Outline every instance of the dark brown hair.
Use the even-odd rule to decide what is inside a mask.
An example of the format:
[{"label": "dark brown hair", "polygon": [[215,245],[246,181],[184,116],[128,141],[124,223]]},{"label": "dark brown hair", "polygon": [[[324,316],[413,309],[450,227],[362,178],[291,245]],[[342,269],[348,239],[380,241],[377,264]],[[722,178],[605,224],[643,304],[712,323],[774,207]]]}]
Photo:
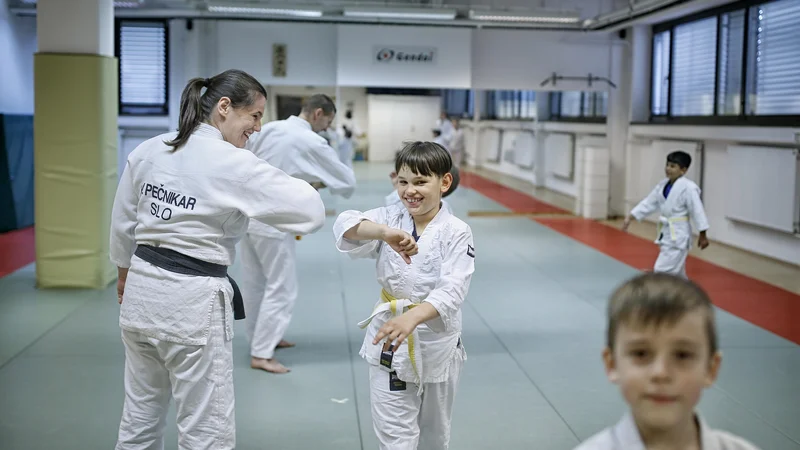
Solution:
[{"label": "dark brown hair", "polygon": [[664,273],[646,273],[630,279],[617,288],[611,297],[608,306],[607,347],[613,349],[618,328],[621,324],[633,322],[640,326],[674,324],[688,313],[699,311],[706,315],[706,328],[711,356],[718,350],[718,342],[713,305],[707,293],[696,284],[681,277]]},{"label": "dark brown hair", "polygon": [[[229,97],[233,109],[252,105],[256,100],[259,93],[267,98],[267,93],[263,85],[252,76],[240,70],[228,70],[210,78],[195,78],[190,80],[184,89],[181,97],[178,133],[175,139],[164,143],[173,147],[173,151],[177,150],[186,143],[191,135],[200,124],[209,119],[212,111],[222,97]],[[201,94],[202,88],[206,88],[205,92]]]},{"label": "dark brown hair", "polygon": [[441,177],[450,172],[452,167],[452,160],[448,151],[443,147],[437,143],[424,141],[408,142],[404,146],[397,154],[395,160],[395,171],[399,172],[402,167],[406,166],[414,173],[424,176],[431,176],[435,175]]}]

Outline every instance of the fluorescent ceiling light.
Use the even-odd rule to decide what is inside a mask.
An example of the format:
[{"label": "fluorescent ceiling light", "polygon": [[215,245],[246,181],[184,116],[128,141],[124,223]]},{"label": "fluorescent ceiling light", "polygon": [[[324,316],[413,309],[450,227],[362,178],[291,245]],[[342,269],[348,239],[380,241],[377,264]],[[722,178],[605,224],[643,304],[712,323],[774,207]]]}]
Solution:
[{"label": "fluorescent ceiling light", "polygon": [[579,23],[581,19],[575,15],[557,15],[550,13],[534,13],[528,14],[522,13],[495,11],[477,12],[473,10],[469,14],[470,19],[475,20],[506,22],[531,23]]},{"label": "fluorescent ceiling light", "polygon": [[263,14],[302,17],[321,17],[324,13],[319,10],[288,8],[247,7],[223,6],[209,6],[207,11],[221,13],[246,14]]},{"label": "fluorescent ceiling light", "polygon": [[456,17],[457,11],[453,9],[415,8],[395,8],[391,9],[385,8],[345,8],[343,12],[343,16],[350,17],[373,18],[406,19],[450,20]]},{"label": "fluorescent ceiling light", "polygon": [[[119,8],[135,8],[141,6],[143,0],[128,0],[126,1],[114,1],[114,7]],[[25,4],[37,4],[37,0],[20,0]]]}]

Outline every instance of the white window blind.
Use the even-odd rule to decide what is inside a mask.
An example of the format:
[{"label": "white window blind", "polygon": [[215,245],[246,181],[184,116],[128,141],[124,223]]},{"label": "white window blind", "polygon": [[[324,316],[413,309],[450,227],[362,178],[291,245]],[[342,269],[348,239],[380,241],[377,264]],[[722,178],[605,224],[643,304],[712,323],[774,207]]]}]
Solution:
[{"label": "white window blind", "polygon": [[750,94],[751,103],[749,109],[750,114],[767,115],[785,115],[800,114],[800,0],[779,0],[754,7],[750,10],[751,17],[756,16],[756,20],[750,22],[756,26],[753,43],[748,50],[755,56],[755,81],[749,84],[755,88]]},{"label": "white window blind", "polygon": [[560,113],[562,117],[581,117],[581,111],[582,91],[566,91],[561,93],[561,104]]},{"label": "white window blind", "polygon": [[717,16],[676,26],[674,30],[674,46],[672,58],[672,73],[671,112],[673,116],[702,116],[714,114],[715,72],[716,56]]},{"label": "white window blind", "polygon": [[741,98],[744,39],[745,9],[720,15],[719,63],[717,111],[718,115],[738,115],[741,111]]},{"label": "white window blind", "polygon": [[120,27],[119,43],[120,75],[120,100],[122,112],[132,114],[149,114],[166,113],[167,95],[166,25],[162,22],[121,22]]},{"label": "white window blind", "polygon": [[671,35],[670,31],[665,31],[654,35],[653,52],[652,77],[652,115],[666,115],[668,111],[669,79],[670,57],[670,41]]}]

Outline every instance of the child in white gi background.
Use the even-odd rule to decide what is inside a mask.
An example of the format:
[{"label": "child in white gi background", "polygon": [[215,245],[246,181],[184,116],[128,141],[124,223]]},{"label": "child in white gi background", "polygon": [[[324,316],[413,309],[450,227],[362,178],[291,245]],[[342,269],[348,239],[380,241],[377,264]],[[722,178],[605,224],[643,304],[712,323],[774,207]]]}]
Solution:
[{"label": "child in white gi background", "polygon": [[633,450],[656,449],[706,450],[753,450],[758,448],[743,439],[726,432],[713,429],[694,411],[703,391],[715,382],[721,362],[712,303],[706,293],[694,283],[678,276],[661,273],[650,273],[637,276],[621,285],[611,296],[608,307],[607,346],[602,353],[608,379],[618,385],[630,409],[617,424],[593,436],[575,450]]},{"label": "child in white gi background", "polygon": [[691,163],[691,155],[681,151],[675,151],[668,155],[665,171],[667,177],[657,184],[653,191],[635,207],[625,219],[622,230],[627,231],[632,217],[640,221],[656,211],[660,211],[656,243],[660,246],[660,252],[654,266],[654,272],[665,272],[686,277],[685,264],[691,244],[692,234],[689,219],[693,221],[699,232],[698,246],[703,250],[710,245],[706,235],[709,225],[700,196],[700,188],[692,181],[684,177]]},{"label": "child in white gi background", "polygon": [[467,294],[474,268],[475,251],[470,227],[441,207],[441,195],[448,190],[452,182],[450,155],[443,147],[429,142],[415,142],[406,145],[399,153],[395,162],[399,194],[403,203],[362,212],[346,211],[340,214],[334,225],[337,248],[355,258],[377,258],[377,276],[382,292],[371,317],[358,325],[368,328],[360,354],[369,363],[371,402],[373,424],[381,449],[410,450],[421,448],[428,450],[447,449],[449,445],[452,407],[466,353],[461,342],[461,307]]}]

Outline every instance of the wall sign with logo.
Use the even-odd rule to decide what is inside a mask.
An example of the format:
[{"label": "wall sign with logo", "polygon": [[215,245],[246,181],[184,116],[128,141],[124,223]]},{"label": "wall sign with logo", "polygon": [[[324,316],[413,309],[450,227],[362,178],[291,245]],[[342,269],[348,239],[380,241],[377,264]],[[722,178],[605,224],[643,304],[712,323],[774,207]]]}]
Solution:
[{"label": "wall sign with logo", "polygon": [[375,46],[373,52],[374,62],[384,64],[431,64],[435,62],[436,52],[436,48],[424,47],[390,46]]}]

